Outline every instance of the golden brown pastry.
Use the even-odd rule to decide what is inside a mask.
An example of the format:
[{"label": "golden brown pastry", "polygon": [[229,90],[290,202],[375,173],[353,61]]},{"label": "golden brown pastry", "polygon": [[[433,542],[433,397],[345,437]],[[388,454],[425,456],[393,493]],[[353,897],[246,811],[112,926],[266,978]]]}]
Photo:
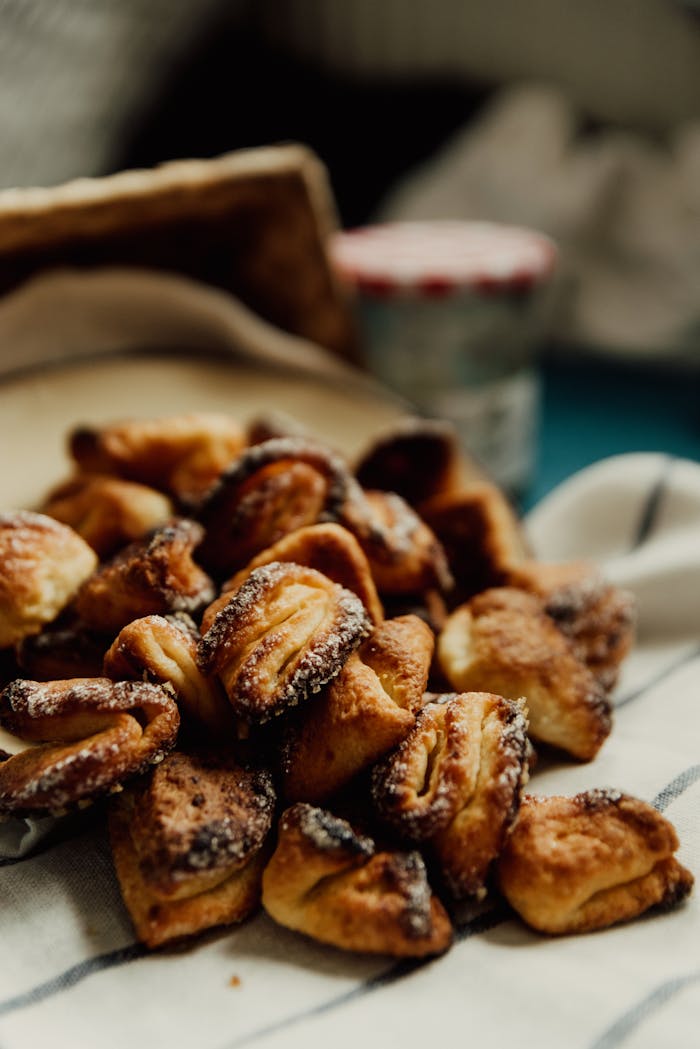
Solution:
[{"label": "golden brown pastry", "polygon": [[363,488],[397,493],[411,505],[416,508],[434,496],[460,490],[468,482],[483,476],[483,472],[461,452],[454,428],[447,422],[414,417],[401,421],[379,436],[365,452],[356,467],[356,476]]},{"label": "golden brown pastry", "polygon": [[162,493],[143,485],[108,476],[77,475],[52,490],[42,508],[42,512],[74,528],[96,552],[101,559],[110,556],[122,547],[146,534],[173,516],[174,510],[171,500]]},{"label": "golden brown pastry", "polygon": [[693,876],[672,856],[678,847],[677,835],[671,824],[650,805],[617,791],[591,790],[572,797],[525,797],[519,817],[498,862],[499,886],[510,904],[531,927],[552,934],[592,931],[634,918],[654,906],[670,907],[683,901],[693,886]]},{"label": "golden brown pastry", "polygon": [[88,544],[71,528],[45,515],[24,511],[0,513],[0,649],[10,647],[23,638],[39,632],[44,625],[53,621],[70,601],[97,564],[97,557]]},{"label": "golden brown pastry", "polygon": [[244,431],[229,415],[212,413],[193,413],[156,419],[132,419],[99,428],[81,427],[70,435],[70,452],[83,472],[109,474],[150,486],[171,495],[185,505],[190,506],[202,496],[243,449],[245,441]]},{"label": "golden brown pastry", "polygon": [[508,571],[527,556],[527,544],[514,511],[498,487],[487,481],[469,482],[461,491],[437,496],[420,505],[420,514],[436,535],[445,550],[460,600],[465,599],[487,588],[502,585],[505,581]]},{"label": "golden brown pastry", "polygon": [[104,657],[103,673],[114,680],[148,680],[171,686],[182,712],[193,722],[221,737],[235,733],[235,721],[233,712],[219,681],[203,675],[197,664],[197,649],[199,634],[189,617],[167,617],[152,615],[135,620],[124,626]]},{"label": "golden brown pastry", "polygon": [[444,550],[433,532],[404,499],[391,492],[363,491],[358,487],[353,490],[342,511],[341,523],[355,535],[367,558],[378,590],[383,594],[410,594],[430,589],[447,590],[452,586],[452,579]]},{"label": "golden brown pastry", "polygon": [[283,755],[283,790],[288,800],[319,801],[330,796],[402,740],[410,730],[422,703],[434,647],[434,638],[428,626],[414,615],[383,622],[347,661],[337,677],[300,714],[300,721],[290,733]]},{"label": "golden brown pastry", "polygon": [[373,770],[372,791],[375,807],[384,821],[410,842],[429,842],[449,892],[456,898],[484,896],[487,875],[517,815],[522,787],[527,779],[527,720],[519,705],[495,695],[475,692],[445,697],[442,702],[431,702],[419,710],[414,727],[398,748]]},{"label": "golden brown pastry", "polygon": [[133,785],[111,802],[109,822],[113,857],[122,895],[140,940],[151,947],[219,925],[241,922],[259,906],[262,872],[269,852],[263,848],[272,825],[276,797],[269,774],[263,770],[249,771],[239,766],[228,753],[209,751],[192,754],[171,753],[146,782]]},{"label": "golden brown pastry", "polygon": [[103,637],[91,634],[81,622],[62,621],[62,617],[57,623],[45,628],[41,633],[24,638],[16,647],[16,658],[19,672],[13,677],[22,677],[37,681],[50,681],[81,677],[102,677],[103,660],[106,645]]},{"label": "golden brown pastry", "polygon": [[278,923],[327,944],[353,951],[417,957],[442,953],[452,944],[452,930],[449,918],[428,885],[424,863],[418,852],[376,852],[372,839],[356,835],[349,823],[322,810],[300,802],[287,810],[280,821],[277,847],[263,874],[263,906]]},{"label": "golden brown pastry", "polygon": [[526,560],[508,573],[508,585],[519,587],[535,594],[543,600],[546,611],[571,642],[578,658],[585,662],[605,689],[610,691],[616,684],[621,664],[632,646],[635,628],[635,607],[633,595],[608,584],[595,566],[582,561],[559,564],[545,564]]},{"label": "golden brown pastry", "polygon": [[300,528],[281,539],[271,547],[261,552],[243,569],[223,585],[223,592],[237,589],[252,569],[273,561],[292,562],[316,569],[341,586],[357,594],[363,603],[374,625],[382,622],[384,615],[367,559],[354,536],[346,529],[335,523],[325,523]]},{"label": "golden brown pastry", "polygon": [[229,575],[246,565],[257,554],[297,529],[318,522],[336,520],[353,480],[344,461],[325,447],[303,438],[276,438],[251,447],[222,476],[205,498],[197,515],[208,533],[200,551],[204,564],[218,576]]},{"label": "golden brown pastry", "polygon": [[135,619],[148,615],[182,611],[193,614],[211,602],[215,592],[211,578],[193,561],[193,553],[203,537],[202,525],[187,519],[176,519],[156,530],[146,539],[130,544],[98,569],[82,586],[75,600],[74,607],[80,618],[94,630],[114,635],[125,625]]},{"label": "golden brown pastry", "polygon": [[0,813],[21,816],[60,811],[118,788],[124,780],[145,770],[149,765],[159,762],[174,745],[179,725],[179,715],[173,698],[160,686],[142,682],[113,682],[106,678],[79,678],[43,683],[20,679],[13,682],[0,695],[0,725],[24,741],[40,744],[14,755],[0,765]]},{"label": "golden brown pastry", "polygon": [[437,642],[439,664],[452,687],[460,691],[486,690],[513,700],[524,697],[527,704],[531,738],[559,747],[581,760],[591,760],[595,755],[611,730],[610,705],[605,693],[588,668],[576,656],[570,644],[546,613],[540,600],[535,596],[513,588],[504,587],[487,590],[456,610],[449,618]]},{"label": "golden brown pastry", "polygon": [[337,675],[346,660],[370,629],[368,616],[359,598],[313,569],[291,563],[273,562],[253,570],[217,613],[198,645],[198,664],[205,675],[219,675],[235,712],[246,721],[261,723],[304,700]]}]

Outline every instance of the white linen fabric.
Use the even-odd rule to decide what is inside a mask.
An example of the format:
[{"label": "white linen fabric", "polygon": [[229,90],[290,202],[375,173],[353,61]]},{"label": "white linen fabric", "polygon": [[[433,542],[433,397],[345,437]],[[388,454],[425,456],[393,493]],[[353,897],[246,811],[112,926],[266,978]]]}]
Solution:
[{"label": "white linen fabric", "polygon": [[[498,902],[490,903],[482,914],[463,916],[452,951],[440,959],[417,963],[349,956],[278,928],[263,914],[237,928],[202,937],[184,949],[148,952],[137,944],[118,890],[103,829],[95,817],[60,840],[44,839],[35,854],[18,859],[11,846],[1,867],[0,935],[4,962],[0,999],[0,1047],[22,1049],[50,1043],[53,1049],[88,1045],[95,1049],[168,1045],[169,1049],[233,1049],[239,1047],[397,1045],[411,1049],[454,1039],[480,1047],[537,1045],[539,1049],[651,1049],[689,1046],[696,1040],[700,992],[700,894],[694,893],[684,907],[595,934],[549,938],[531,932]],[[700,863],[700,465],[649,453],[607,460],[575,476],[536,507],[526,525],[541,559],[596,558],[613,580],[635,592],[639,603],[639,639],[614,696],[616,711],[613,733],[592,764],[550,763],[534,773],[529,789],[538,793],[571,793],[595,786],[614,786],[654,803],[676,825],[681,841],[680,860],[697,874]]]}]

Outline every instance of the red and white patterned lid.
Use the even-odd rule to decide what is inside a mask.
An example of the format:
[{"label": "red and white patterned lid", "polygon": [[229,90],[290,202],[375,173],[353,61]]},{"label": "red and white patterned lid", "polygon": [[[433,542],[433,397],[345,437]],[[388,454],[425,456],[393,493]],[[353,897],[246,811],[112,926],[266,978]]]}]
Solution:
[{"label": "red and white patterned lid", "polygon": [[339,232],[333,236],[330,247],[332,260],[340,276],[365,294],[381,297],[407,294],[441,298],[466,289],[482,294],[525,292],[550,277],[556,263],[557,251],[553,242],[543,234],[529,229],[492,223],[447,220],[437,221],[388,223]]}]

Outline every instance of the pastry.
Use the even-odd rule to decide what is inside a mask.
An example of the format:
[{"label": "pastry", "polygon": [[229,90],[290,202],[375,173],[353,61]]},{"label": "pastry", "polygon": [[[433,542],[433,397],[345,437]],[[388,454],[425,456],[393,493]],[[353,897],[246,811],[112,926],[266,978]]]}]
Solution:
[{"label": "pastry", "polygon": [[204,564],[219,577],[229,575],[247,565],[254,556],[297,529],[323,521],[336,521],[353,480],[343,459],[321,445],[303,438],[281,437],[252,446],[225,472],[203,501],[197,515],[207,531],[200,553]]},{"label": "pastry", "polygon": [[122,547],[146,534],[172,517],[174,510],[170,498],[152,488],[113,477],[87,474],[77,476],[58,486],[50,493],[42,507],[42,512],[74,528],[96,552],[101,559],[109,557]]},{"label": "pastry", "polygon": [[280,820],[278,844],[263,874],[263,905],[272,918],[280,924],[328,944],[348,950],[408,957],[440,954],[451,945],[452,929],[447,913],[430,890],[423,861],[417,852],[377,852],[373,840],[356,834],[349,823],[321,809],[299,802],[285,812]]},{"label": "pastry", "polygon": [[152,947],[217,925],[241,922],[259,905],[262,870],[268,854],[262,849],[271,828],[276,799],[270,775],[262,770],[249,771],[239,766],[229,754],[209,751],[192,754],[171,753],[144,783],[137,783],[113,800],[110,810],[110,840],[122,894],[140,940]]},{"label": "pastry", "polygon": [[39,632],[45,624],[52,622],[69,602],[97,565],[97,557],[89,545],[71,528],[45,515],[24,511],[0,514],[0,641],[0,649],[9,647],[26,637]]},{"label": "pastry", "polygon": [[83,585],[76,597],[74,607],[80,618],[94,630],[113,635],[132,620],[148,615],[181,611],[193,614],[211,602],[215,592],[211,578],[193,561],[193,553],[204,535],[201,525],[188,519],[174,519],[143,540],[132,543],[99,568]]},{"label": "pastry", "polygon": [[484,692],[442,697],[442,701],[428,703],[417,713],[416,724],[401,744],[372,771],[372,795],[380,818],[409,843],[427,842],[441,872],[445,884],[454,898],[483,897],[490,866],[498,855],[517,814],[522,788],[527,779],[527,720],[519,704]]},{"label": "pastry", "polygon": [[182,615],[167,617],[152,615],[135,620],[124,626],[104,657],[103,673],[114,680],[148,680],[171,686],[181,711],[190,721],[220,738],[235,733],[235,721],[231,707],[219,681],[203,675],[197,664],[197,649],[199,633],[191,619]]},{"label": "pastry", "polygon": [[382,594],[411,594],[434,588],[442,591],[450,589],[453,581],[443,548],[433,532],[404,499],[392,492],[364,491],[357,487],[352,489],[341,515],[341,523],[355,535],[367,558],[378,590]]},{"label": "pastry", "polygon": [[452,613],[438,639],[437,648],[439,664],[452,687],[460,691],[486,690],[513,700],[524,697],[527,703],[530,735],[535,740],[553,745],[582,760],[592,760],[611,730],[611,708],[605,692],[585,664],[576,657],[571,645],[546,613],[540,600],[533,595],[513,588],[502,587],[485,591]]},{"label": "pastry", "polygon": [[173,698],[160,686],[143,682],[113,682],[105,678],[80,678],[42,683],[20,679],[8,685],[0,695],[0,725],[24,741],[39,744],[19,752],[0,764],[0,813],[21,816],[55,813],[119,788],[124,780],[139,773],[160,760],[174,746],[179,725],[179,715]]},{"label": "pastry", "polygon": [[252,569],[273,561],[292,562],[316,569],[333,581],[357,594],[362,601],[373,624],[382,622],[384,614],[367,559],[354,536],[346,529],[335,523],[325,523],[300,528],[284,537],[252,559],[248,565],[222,586],[224,592],[237,588]]},{"label": "pastry", "polygon": [[693,877],[673,855],[679,843],[672,825],[650,805],[617,791],[591,790],[572,797],[525,797],[518,819],[498,862],[498,884],[510,904],[529,925],[542,932],[558,934],[591,931],[634,918],[653,906],[670,907],[680,903],[692,889]]},{"label": "pastry", "polygon": [[99,428],[81,427],[71,433],[69,443],[71,455],[82,471],[88,473],[109,474],[156,488],[172,496],[184,506],[192,506],[210,487],[222,472],[244,449],[245,435],[238,423],[226,414],[200,413],[145,420],[133,419]]},{"label": "pastry", "polygon": [[456,586],[456,598],[462,601],[484,589],[504,584],[509,569],[521,562],[527,555],[527,544],[515,513],[500,489],[489,481],[472,481],[457,492],[449,492],[431,498],[420,506],[421,516],[437,536],[445,551]]},{"label": "pastry", "polygon": [[370,629],[368,616],[359,598],[313,569],[291,563],[273,562],[253,570],[217,613],[198,645],[198,664],[205,675],[219,675],[235,712],[246,721],[261,723],[304,700],[337,675],[346,660]]},{"label": "pastry", "polygon": [[467,483],[480,477],[482,473],[474,462],[468,460],[460,450],[454,429],[448,422],[413,417],[393,425],[391,429],[380,435],[364,453],[356,467],[356,477],[363,488],[395,492],[416,509],[436,495],[458,492]]},{"label": "pastry", "polygon": [[317,802],[326,798],[346,784],[359,772],[371,765],[403,739],[413,726],[416,714],[422,703],[434,646],[434,638],[429,628],[417,617],[408,616],[383,622],[347,661],[336,678],[300,712],[299,722],[290,732],[283,754],[283,789],[287,799]]},{"label": "pastry", "polygon": [[635,603],[632,595],[607,583],[597,568],[585,562],[574,562],[559,564],[545,564],[533,561],[525,561],[511,570],[507,577],[508,585],[519,587],[535,594],[542,599],[546,612],[569,639],[578,658],[585,662],[602,686],[609,691],[615,686],[622,662],[631,649],[635,628]]}]

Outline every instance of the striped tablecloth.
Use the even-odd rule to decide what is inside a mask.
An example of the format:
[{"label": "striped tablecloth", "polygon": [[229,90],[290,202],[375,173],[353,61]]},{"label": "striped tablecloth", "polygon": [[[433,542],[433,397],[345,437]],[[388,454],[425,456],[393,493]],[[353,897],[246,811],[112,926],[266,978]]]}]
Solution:
[{"label": "striped tablecloth", "polygon": [[[206,936],[183,950],[146,951],[136,942],[118,892],[103,829],[87,821],[62,840],[43,839],[34,855],[19,859],[8,855],[18,844],[6,826],[0,897],[0,1049],[150,1047],[224,1049],[247,1046],[438,1046],[441,1040],[484,1047],[537,1045],[538,1049],[651,1049],[689,1046],[700,1043],[700,893],[679,910],[590,935],[548,938],[530,932],[498,903],[461,923],[454,948],[441,959],[418,963],[354,957],[315,944],[279,928],[262,915],[236,929]],[[636,592],[639,604],[639,641],[617,688],[614,732],[592,764],[549,764],[531,779],[532,791],[572,793],[593,786],[615,786],[652,802],[675,823],[681,839],[680,860],[698,875],[700,865],[700,465],[659,455],[643,454],[607,460],[574,477],[534,509],[527,526],[541,558],[595,557],[612,580]]]}]

